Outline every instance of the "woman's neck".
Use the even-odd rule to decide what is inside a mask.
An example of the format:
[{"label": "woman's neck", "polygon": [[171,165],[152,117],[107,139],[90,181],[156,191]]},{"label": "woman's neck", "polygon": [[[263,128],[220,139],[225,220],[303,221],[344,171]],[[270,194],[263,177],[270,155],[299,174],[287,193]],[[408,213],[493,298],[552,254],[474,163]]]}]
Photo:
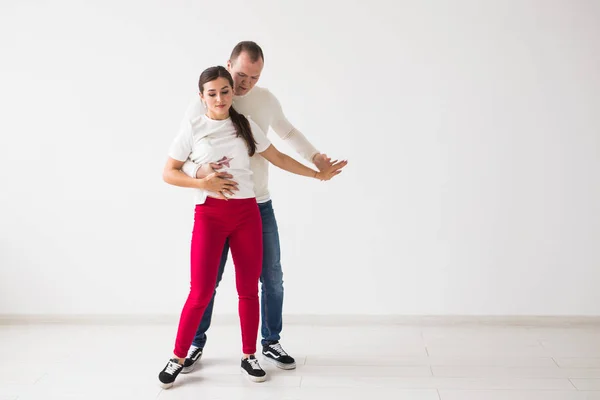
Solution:
[{"label": "woman's neck", "polygon": [[225,120],[229,118],[230,117],[229,113],[222,115],[224,114],[217,115],[212,113],[211,111],[207,110],[206,114],[205,114],[209,119],[216,120]]}]

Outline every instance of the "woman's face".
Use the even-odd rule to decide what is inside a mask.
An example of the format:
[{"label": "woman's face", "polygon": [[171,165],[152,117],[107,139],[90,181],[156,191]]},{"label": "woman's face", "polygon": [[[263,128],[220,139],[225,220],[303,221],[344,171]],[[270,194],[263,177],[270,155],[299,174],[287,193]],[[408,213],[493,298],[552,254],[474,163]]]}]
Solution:
[{"label": "woman's face", "polygon": [[213,119],[226,119],[229,115],[229,110],[232,104],[233,98],[233,90],[229,82],[226,78],[220,77],[204,84],[204,91],[201,95],[202,100],[205,102],[207,109],[208,116]]}]

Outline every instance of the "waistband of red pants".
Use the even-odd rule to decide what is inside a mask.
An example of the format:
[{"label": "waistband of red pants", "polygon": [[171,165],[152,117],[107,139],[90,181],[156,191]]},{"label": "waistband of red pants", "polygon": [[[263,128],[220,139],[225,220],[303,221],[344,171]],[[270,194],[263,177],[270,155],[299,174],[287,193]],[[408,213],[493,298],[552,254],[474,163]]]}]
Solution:
[{"label": "waistband of red pants", "polygon": [[207,197],[203,204],[196,204],[196,209],[204,207],[219,208],[236,208],[252,206],[257,205],[256,198],[236,199],[231,199],[227,200],[219,199],[211,197]]}]

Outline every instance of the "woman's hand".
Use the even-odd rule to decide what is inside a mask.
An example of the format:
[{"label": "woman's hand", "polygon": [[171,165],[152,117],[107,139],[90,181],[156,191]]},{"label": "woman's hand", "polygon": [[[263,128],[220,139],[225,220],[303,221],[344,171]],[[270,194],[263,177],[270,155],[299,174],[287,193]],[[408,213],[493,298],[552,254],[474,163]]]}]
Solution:
[{"label": "woman's hand", "polygon": [[220,195],[219,198],[227,200],[226,194],[230,196],[234,195],[234,191],[238,191],[238,183],[230,179],[232,175],[225,172],[214,172],[202,179],[203,182],[202,189],[216,193]]}]

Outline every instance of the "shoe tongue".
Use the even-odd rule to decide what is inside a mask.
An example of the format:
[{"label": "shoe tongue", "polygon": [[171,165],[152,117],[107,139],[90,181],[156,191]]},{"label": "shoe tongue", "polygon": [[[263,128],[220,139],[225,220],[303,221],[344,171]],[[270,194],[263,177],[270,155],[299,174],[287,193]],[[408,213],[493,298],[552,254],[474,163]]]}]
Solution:
[{"label": "shoe tongue", "polygon": [[251,360],[256,359],[254,355],[250,355],[249,358]]}]

